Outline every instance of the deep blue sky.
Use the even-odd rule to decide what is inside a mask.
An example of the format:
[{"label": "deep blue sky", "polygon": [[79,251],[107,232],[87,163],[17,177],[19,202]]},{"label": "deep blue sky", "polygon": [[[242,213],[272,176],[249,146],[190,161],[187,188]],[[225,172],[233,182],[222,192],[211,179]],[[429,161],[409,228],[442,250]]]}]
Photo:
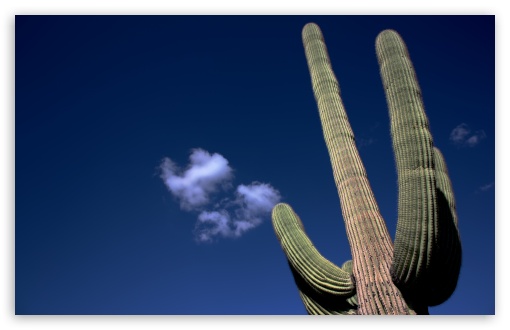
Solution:
[{"label": "deep blue sky", "polygon": [[[308,22],[316,22],[323,31],[345,105],[373,190],[392,236],[396,228],[397,181],[389,130],[389,121],[374,48],[376,35],[385,28],[397,29],[406,42],[418,76],[435,143],[445,155],[456,197],[463,250],[463,263],[457,289],[448,302],[430,309],[430,314],[494,314],[495,310],[495,100],[495,21],[493,16],[17,16],[15,23],[15,308],[17,314],[302,314],[306,313],[268,217],[261,226],[236,239],[223,238],[211,244],[197,244],[192,235],[197,214],[183,211],[158,176],[158,165],[165,156],[184,166],[193,147],[224,155],[235,172],[235,185],[258,181],[272,184],[300,216],[311,239],[322,254],[339,265],[351,257],[301,41],[301,28]],[[462,123],[471,130],[470,136],[482,137],[475,146],[453,144],[450,133]]]}]

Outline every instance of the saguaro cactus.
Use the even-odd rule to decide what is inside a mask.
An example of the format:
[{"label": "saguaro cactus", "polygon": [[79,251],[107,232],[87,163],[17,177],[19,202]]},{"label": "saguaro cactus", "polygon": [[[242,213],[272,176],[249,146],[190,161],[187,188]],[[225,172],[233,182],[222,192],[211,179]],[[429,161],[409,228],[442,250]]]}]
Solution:
[{"label": "saguaro cactus", "polygon": [[302,36],[313,89],[333,170],[352,258],[339,268],[321,255],[306,235],[302,222],[289,205],[281,203],[274,207],[272,215],[274,229],[284,251],[304,305],[309,314],[428,314],[428,306],[438,305],[448,299],[455,289],[460,269],[461,250],[454,197],[444,160],[438,149],[434,147],[417,80],[406,46],[400,36],[394,30],[385,30],[376,37],[376,50],[391,120],[391,130],[398,177],[398,220],[395,241],[392,241],[378,207],[356,147],[354,137],[340,95],[340,89],[331,65],[322,33],[316,24],[310,23],[303,28]]}]

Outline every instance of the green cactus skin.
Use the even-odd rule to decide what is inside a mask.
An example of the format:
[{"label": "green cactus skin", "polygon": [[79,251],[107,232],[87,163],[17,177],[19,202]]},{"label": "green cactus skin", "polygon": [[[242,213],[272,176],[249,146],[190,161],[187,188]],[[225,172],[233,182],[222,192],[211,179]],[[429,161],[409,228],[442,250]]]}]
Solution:
[{"label": "green cactus skin", "polygon": [[291,269],[299,289],[300,294],[308,312],[312,314],[338,314],[349,313],[355,306],[346,301],[356,294],[351,275],[352,271],[350,266],[338,267],[323,257],[316,249],[306,234],[300,219],[287,204],[280,203],[273,208],[273,223],[276,234],[287,257]]},{"label": "green cactus skin", "polygon": [[421,91],[406,46],[398,33],[392,30],[385,30],[376,38],[376,51],[390,116],[393,146],[397,167],[399,191],[397,232],[395,236],[393,261],[391,270],[394,282],[404,291],[422,295],[429,306],[441,304],[453,293],[460,268],[460,241],[457,230],[455,204],[444,160],[439,150],[433,146],[433,142],[421,95]]},{"label": "green cactus skin", "polygon": [[428,314],[428,307],[444,302],[454,291],[460,269],[461,251],[454,197],[444,160],[438,149],[434,147],[423,105],[420,89],[405,44],[395,31],[385,30],[376,38],[376,49],[391,119],[391,130],[399,183],[399,208],[396,237],[393,244],[377,204],[355,144],[354,137],[340,95],[340,87],[332,69],[322,33],[317,24],[309,23],[303,28],[302,36],[313,89],[332,166],[352,256],[352,260],[338,267],[323,257],[315,248],[305,233],[301,220],[289,205],[282,203],[275,206],[272,213],[274,229],[287,259],[305,307],[309,314]]}]

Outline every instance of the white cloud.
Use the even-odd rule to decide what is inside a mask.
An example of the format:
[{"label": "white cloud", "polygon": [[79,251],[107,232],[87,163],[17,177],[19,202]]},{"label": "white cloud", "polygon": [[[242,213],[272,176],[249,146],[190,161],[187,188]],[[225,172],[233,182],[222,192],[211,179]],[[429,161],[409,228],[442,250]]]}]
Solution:
[{"label": "white cloud", "polygon": [[466,137],[470,132],[470,130],[466,123],[462,123],[452,130],[451,134],[450,135],[450,140],[455,143],[462,143],[464,142]]},{"label": "white cloud", "polygon": [[194,149],[190,157],[190,163],[185,171],[181,171],[169,158],[165,158],[160,166],[161,177],[169,190],[179,201],[182,210],[199,212],[195,227],[195,239],[200,242],[210,242],[217,238],[232,238],[239,237],[248,231],[260,225],[265,219],[269,217],[273,206],[280,202],[280,192],[267,183],[253,182],[248,185],[239,185],[235,191],[235,196],[226,197],[218,195],[222,192],[220,187],[231,186],[232,174],[232,169],[225,158],[218,154],[211,154],[201,149]]},{"label": "white cloud", "polygon": [[470,137],[466,140],[466,144],[471,147],[473,147],[480,143],[480,141],[486,138],[486,135],[484,131],[482,129],[481,131],[477,131],[474,135]]},{"label": "white cloud", "polygon": [[198,219],[195,230],[196,240],[203,242],[207,242],[211,241],[214,236],[218,236],[228,237],[232,236],[231,221],[230,214],[225,210],[218,211],[203,211],[199,214]]},{"label": "white cloud", "polygon": [[270,185],[265,183],[254,182],[249,185],[239,185],[236,190],[237,196],[236,201],[238,205],[238,209],[236,211],[236,221],[235,223],[236,235],[240,235],[245,232],[259,225],[263,222],[264,217],[269,216],[274,205],[280,202],[281,197],[279,191],[275,189]]},{"label": "white cloud", "polygon": [[215,192],[222,186],[227,186],[232,178],[232,170],[227,161],[222,155],[215,153],[213,155],[201,149],[194,149],[190,156],[190,164],[185,171],[181,171],[169,158],[165,158],[160,166],[161,172],[161,176],[170,192],[179,200],[181,208],[185,210],[194,210],[210,202],[210,195]]},{"label": "white cloud", "polygon": [[473,133],[467,124],[463,123],[454,128],[450,134],[450,141],[458,146],[462,146],[473,147],[479,144],[482,140],[486,138],[486,134],[483,130],[479,130]]},{"label": "white cloud", "polygon": [[210,242],[216,237],[239,237],[248,231],[255,228],[261,224],[265,218],[269,217],[272,209],[281,199],[279,192],[270,185],[265,183],[254,182],[249,185],[239,185],[236,190],[236,199],[232,200],[224,201],[222,209],[216,204],[217,211],[204,211],[200,213],[195,229],[196,239],[201,242]]},{"label": "white cloud", "polygon": [[244,205],[246,210],[251,214],[257,215],[255,214],[270,212],[275,204],[279,203],[280,197],[279,192],[274,189],[271,185],[263,183],[255,182],[249,185],[238,185],[237,192],[239,200]]}]

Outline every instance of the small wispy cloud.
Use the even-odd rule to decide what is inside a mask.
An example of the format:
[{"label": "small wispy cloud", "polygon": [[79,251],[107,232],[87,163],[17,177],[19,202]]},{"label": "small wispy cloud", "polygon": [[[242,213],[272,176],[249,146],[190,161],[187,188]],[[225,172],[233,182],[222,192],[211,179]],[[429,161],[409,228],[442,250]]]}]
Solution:
[{"label": "small wispy cloud", "polygon": [[190,158],[190,163],[185,171],[180,170],[170,158],[164,158],[160,166],[161,177],[170,192],[179,201],[181,209],[192,212],[199,212],[195,226],[195,239],[200,242],[211,242],[218,237],[231,238],[239,237],[248,231],[258,226],[269,216],[272,209],[281,199],[280,192],[267,183],[253,182],[247,185],[239,184],[232,196],[224,197],[218,202],[214,202],[232,187],[233,171],[228,162],[221,154],[212,154],[202,149],[193,149]]},{"label": "small wispy cloud", "polygon": [[463,123],[454,128],[450,134],[449,138],[452,143],[457,146],[462,147],[473,147],[479,144],[482,140],[486,138],[486,133],[482,130],[478,130],[473,133],[467,124]]},{"label": "small wispy cloud", "polygon": [[380,128],[381,126],[380,122],[375,122],[370,125],[365,131],[365,132],[361,134],[362,135],[356,137],[355,141],[358,148],[362,148],[370,146],[376,143],[377,139],[373,137],[377,132]]},{"label": "small wispy cloud", "polygon": [[356,139],[356,144],[358,148],[361,148],[369,146],[375,143],[376,140],[373,138],[358,138],[360,139]]},{"label": "small wispy cloud", "polygon": [[466,144],[471,147],[473,147],[479,144],[481,140],[482,140],[486,138],[486,135],[484,131],[482,130],[474,133],[474,135],[470,137],[466,140]]},{"label": "small wispy cloud", "polygon": [[495,184],[494,182],[487,184],[480,187],[479,186],[479,191],[484,192],[486,192],[494,188]]}]

